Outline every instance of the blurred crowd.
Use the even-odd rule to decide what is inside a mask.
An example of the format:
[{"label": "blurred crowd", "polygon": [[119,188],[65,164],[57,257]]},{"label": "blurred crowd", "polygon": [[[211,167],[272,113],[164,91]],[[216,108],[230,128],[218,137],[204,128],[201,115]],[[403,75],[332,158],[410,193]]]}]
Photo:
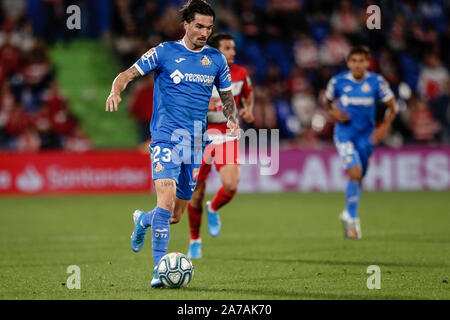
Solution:
[{"label": "blurred crowd", "polygon": [[[254,81],[255,95],[255,128],[278,128],[284,141],[291,144],[313,147],[331,143],[333,125],[325,111],[323,96],[326,85],[331,76],[346,69],[345,59],[352,45],[365,44],[372,48],[371,70],[382,74],[389,82],[396,95],[400,109],[400,113],[393,125],[392,131],[384,143],[390,145],[448,143],[450,139],[449,77],[450,57],[449,42],[450,28],[448,22],[450,11],[450,2],[443,0],[407,0],[403,1],[339,0],[226,0],[222,1],[209,1],[217,12],[215,31],[229,32],[234,35],[238,51],[237,62],[247,67]],[[112,44],[122,68],[129,68],[147,49],[164,41],[178,40],[185,34],[177,12],[185,0],[146,1],[142,0],[115,0],[112,15]],[[150,116],[151,102],[144,103],[133,103],[131,110],[141,127],[145,128]],[[366,25],[367,18],[366,7],[375,4],[381,8],[381,29],[369,30]],[[152,90],[151,80],[147,79],[136,85],[133,102],[140,99]],[[380,106],[377,118],[382,119],[385,110]]]},{"label": "blurred crowd", "polygon": [[[323,96],[327,82],[333,75],[346,69],[345,59],[352,45],[365,44],[372,49],[371,70],[382,74],[389,82],[396,95],[400,111],[390,134],[383,142],[388,145],[450,143],[449,73],[450,63],[449,34],[450,2],[445,0],[352,0],[208,0],[216,11],[215,32],[228,32],[234,35],[238,52],[236,62],[246,67],[253,80],[255,95],[255,121],[251,126],[255,128],[280,129],[280,135],[285,143],[313,148],[331,144],[333,124],[326,112]],[[164,41],[179,40],[184,34],[178,11],[186,0],[136,0],[88,1],[44,0],[40,2],[29,0],[0,0],[0,149],[31,151],[46,149],[87,150],[93,147],[77,118],[70,110],[68,101],[61,93],[49,55],[48,46],[61,39],[68,41],[76,34],[64,32],[65,6],[74,3],[81,5],[91,25],[107,30],[112,37],[106,37],[117,57],[122,70],[128,68],[148,49]],[[148,76],[134,83],[129,107],[131,115],[136,119],[141,141],[148,139],[148,126],[152,110],[153,78]],[[367,17],[366,7],[375,4],[381,8],[381,29],[369,30],[366,25]],[[384,108],[379,106],[377,118],[382,120]],[[38,27],[36,15],[43,23]],[[77,36],[93,36],[87,33]]]},{"label": "blurred crowd", "polygon": [[14,0],[2,0],[0,8],[0,149],[13,150],[25,152],[32,152],[41,150],[62,149],[74,151],[84,151],[91,148],[91,142],[82,129],[77,119],[69,109],[68,101],[60,92],[58,83],[54,76],[54,69],[49,58],[49,52],[45,45],[34,35],[33,25],[26,15],[26,1]]}]

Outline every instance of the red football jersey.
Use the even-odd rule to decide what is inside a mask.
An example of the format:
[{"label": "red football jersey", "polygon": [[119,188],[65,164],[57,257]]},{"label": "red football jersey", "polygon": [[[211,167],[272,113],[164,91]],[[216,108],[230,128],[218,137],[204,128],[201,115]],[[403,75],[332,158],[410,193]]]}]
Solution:
[{"label": "red football jersey", "polygon": [[[237,64],[233,64],[230,68],[230,72],[232,81],[232,91],[235,101],[237,109],[239,106],[239,101],[241,96],[247,98],[253,90],[251,81],[249,77],[245,68]],[[227,128],[227,120],[223,114],[223,106],[218,92],[215,86],[212,94],[210,106],[213,105],[213,110],[208,110],[208,129],[217,129],[224,133],[226,132]]]}]

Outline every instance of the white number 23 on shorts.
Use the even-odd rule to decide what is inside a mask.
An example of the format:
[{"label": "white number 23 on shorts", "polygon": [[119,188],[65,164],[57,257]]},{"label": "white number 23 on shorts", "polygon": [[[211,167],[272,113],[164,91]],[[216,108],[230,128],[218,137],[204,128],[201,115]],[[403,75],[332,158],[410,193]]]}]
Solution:
[{"label": "white number 23 on shorts", "polygon": [[[160,146],[154,146],[156,147],[152,148],[152,161],[155,162],[163,161],[164,162],[170,162],[171,160],[171,150],[168,148],[163,148],[162,151]],[[161,158],[158,157],[161,156]]]}]

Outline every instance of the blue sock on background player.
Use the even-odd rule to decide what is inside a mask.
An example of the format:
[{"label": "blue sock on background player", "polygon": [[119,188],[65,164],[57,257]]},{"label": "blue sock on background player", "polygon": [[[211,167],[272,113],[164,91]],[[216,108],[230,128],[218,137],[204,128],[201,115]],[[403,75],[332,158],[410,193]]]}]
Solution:
[{"label": "blue sock on background player", "polygon": [[172,212],[161,208],[157,207],[152,211],[154,212],[153,219],[151,223],[152,227],[152,247],[155,267],[160,260],[167,252],[170,236],[170,225],[169,221],[172,215]]},{"label": "blue sock on background player", "polygon": [[346,209],[349,213],[350,217],[354,219],[358,217],[357,210],[358,212],[358,207],[361,195],[361,183],[359,182],[349,180],[347,184],[346,193]]}]

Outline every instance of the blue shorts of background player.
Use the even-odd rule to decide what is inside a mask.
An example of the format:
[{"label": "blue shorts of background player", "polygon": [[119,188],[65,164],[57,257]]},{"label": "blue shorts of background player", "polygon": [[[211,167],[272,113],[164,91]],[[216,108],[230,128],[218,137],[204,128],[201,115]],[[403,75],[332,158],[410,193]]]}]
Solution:
[{"label": "blue shorts of background player", "polygon": [[369,161],[369,159],[373,153],[374,149],[374,144],[370,141],[370,137],[373,133],[371,131],[370,134],[356,134],[336,133],[334,136],[334,142],[337,150],[339,154],[343,165],[345,170],[347,170],[352,167],[358,166],[362,166],[362,177],[364,177],[367,172]]},{"label": "blue shorts of background player", "polygon": [[188,147],[173,143],[160,142],[158,143],[152,143],[150,148],[152,167],[152,177],[153,181],[160,179],[171,179],[175,181],[177,185],[177,189],[176,196],[183,200],[190,200],[195,189],[201,164],[204,148],[203,146],[193,147]]}]

